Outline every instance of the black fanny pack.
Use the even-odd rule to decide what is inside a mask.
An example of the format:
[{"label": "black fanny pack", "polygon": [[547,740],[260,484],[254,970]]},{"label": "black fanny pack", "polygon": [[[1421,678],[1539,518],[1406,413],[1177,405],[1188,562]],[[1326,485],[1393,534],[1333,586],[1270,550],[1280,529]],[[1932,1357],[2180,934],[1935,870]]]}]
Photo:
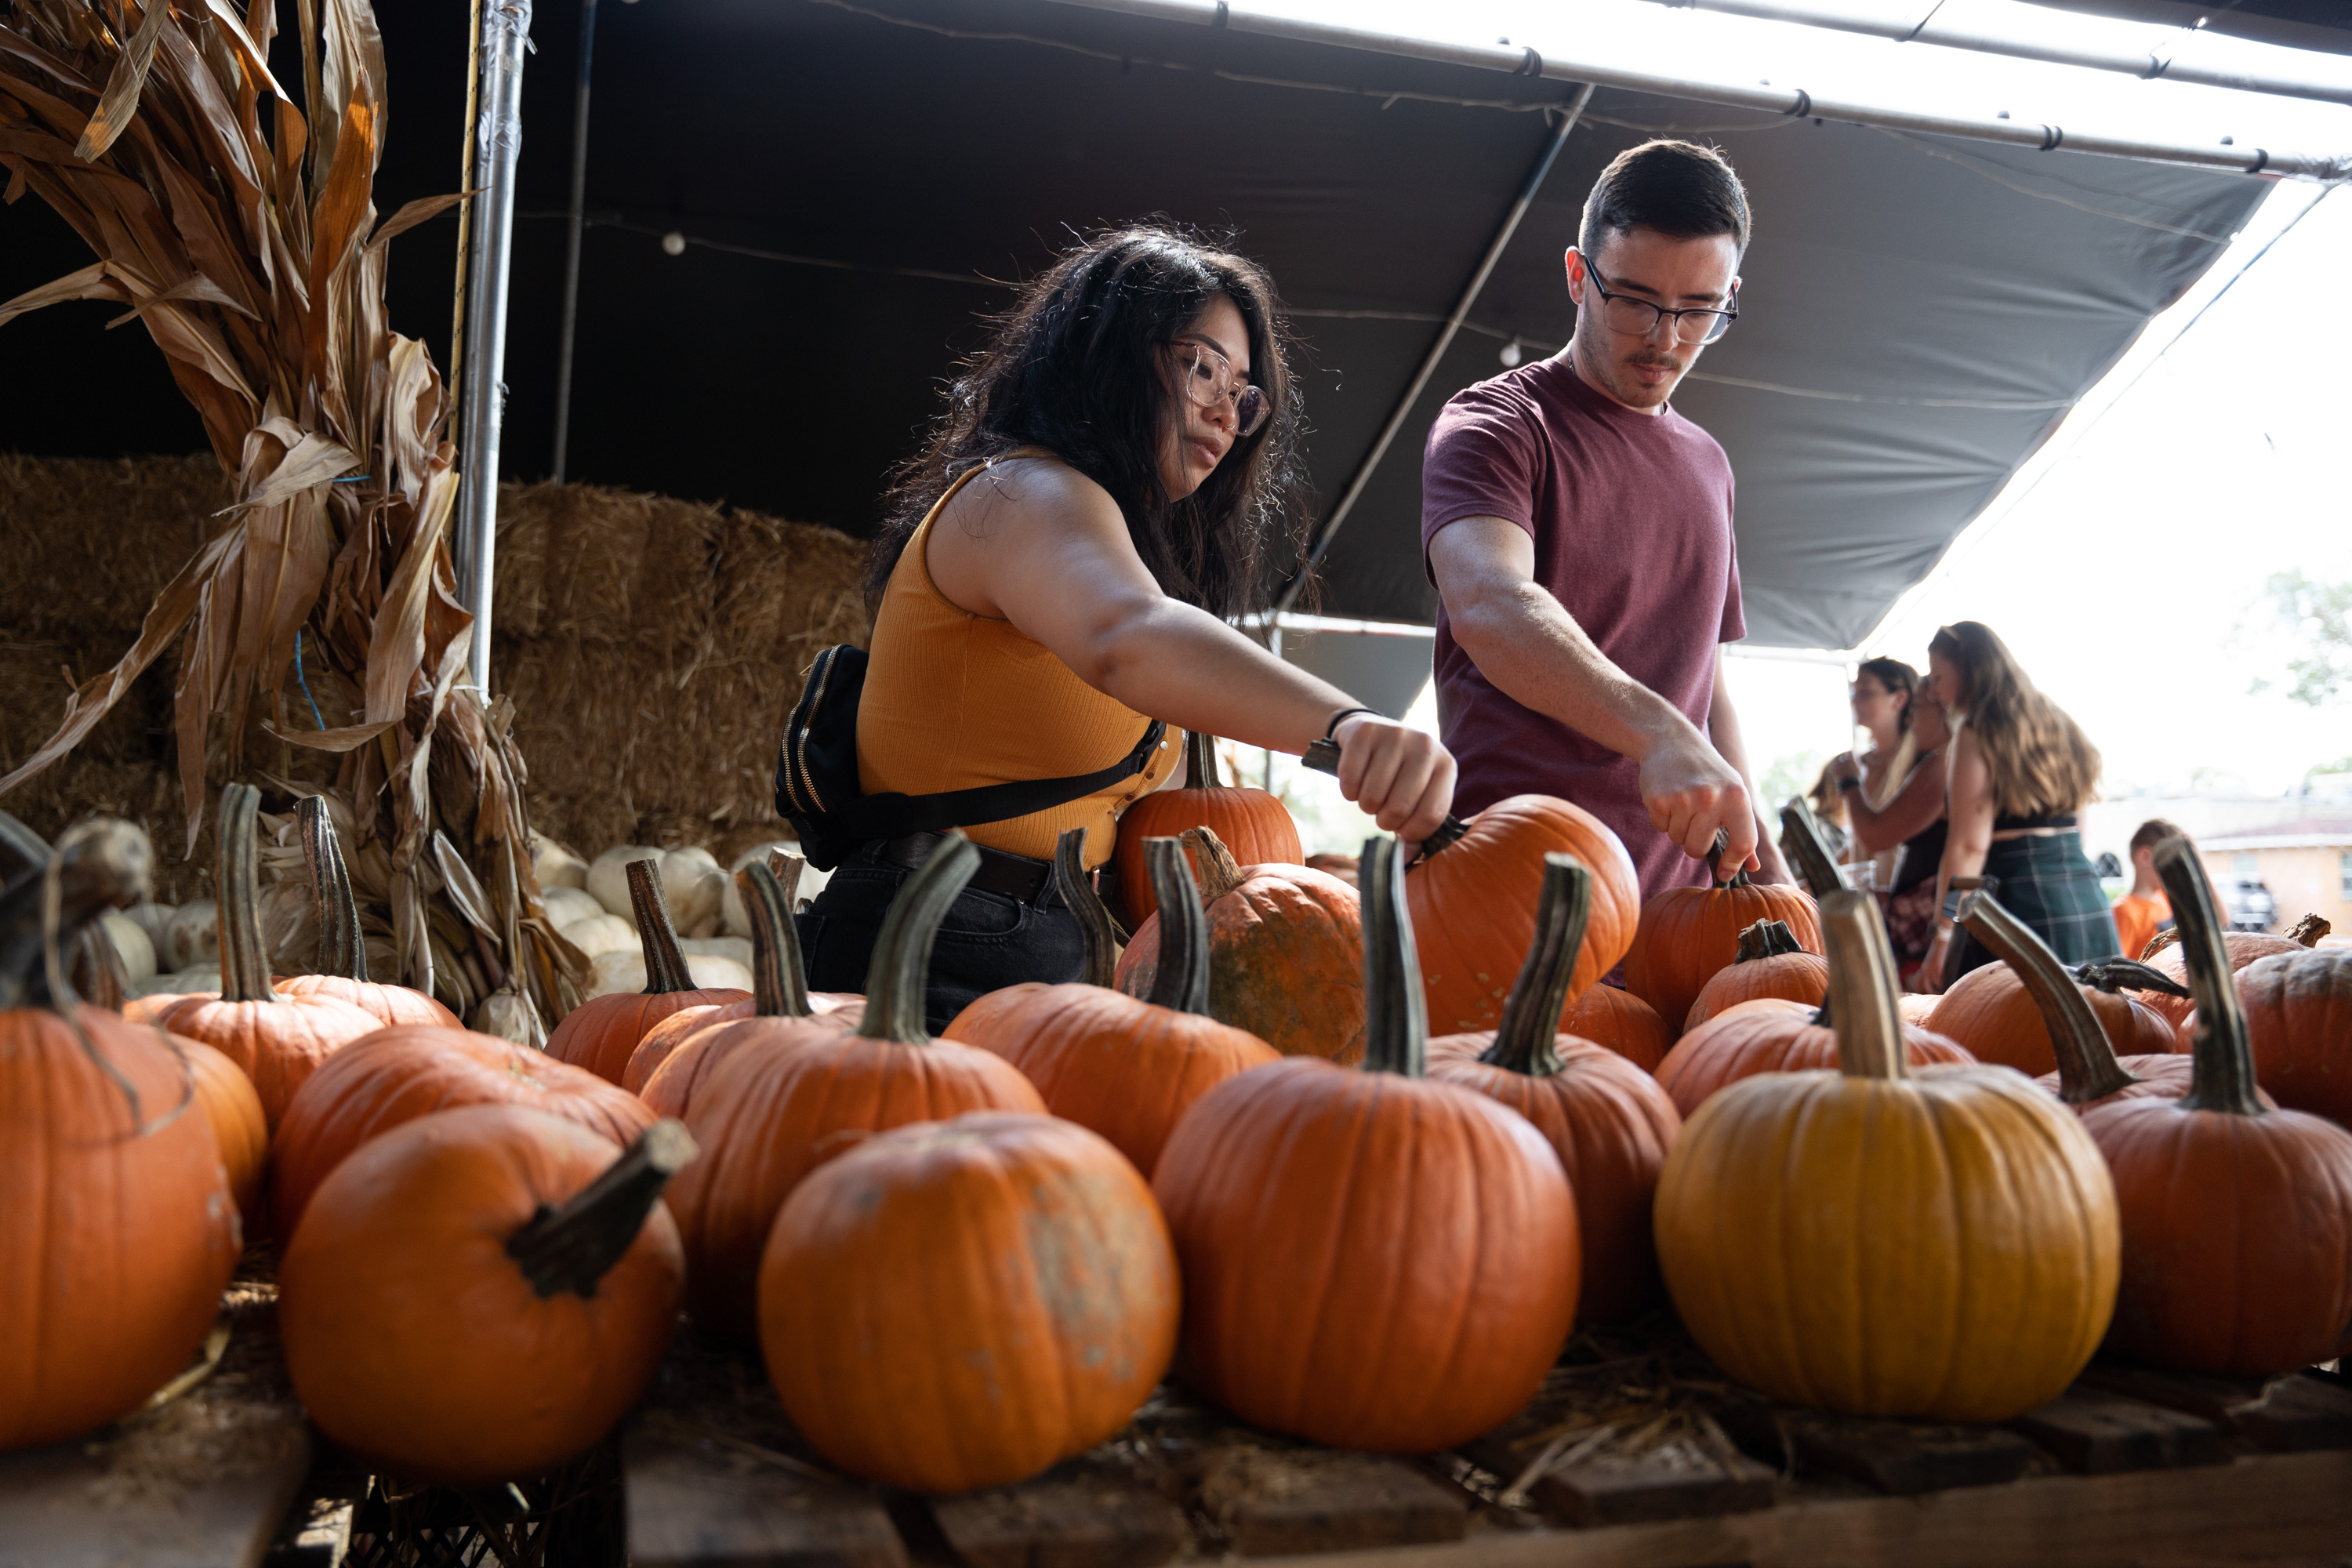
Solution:
[{"label": "black fanny pack", "polygon": [[1087,774],[1007,783],[921,795],[861,793],[856,751],[857,713],[869,656],[852,645],[837,645],[820,653],[784,728],[774,778],[776,810],[793,826],[805,859],[821,870],[833,870],[867,843],[1002,821],[1059,806],[1109,788],[1142,772],[1165,734],[1165,723],[1152,720],[1131,752],[1108,767]]}]

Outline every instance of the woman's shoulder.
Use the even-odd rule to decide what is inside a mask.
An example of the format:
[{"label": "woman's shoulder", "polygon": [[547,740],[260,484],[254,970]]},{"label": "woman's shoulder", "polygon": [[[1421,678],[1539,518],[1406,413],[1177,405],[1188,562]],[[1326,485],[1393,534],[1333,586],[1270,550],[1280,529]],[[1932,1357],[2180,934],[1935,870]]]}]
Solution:
[{"label": "woman's shoulder", "polygon": [[1025,514],[1078,521],[1098,521],[1106,511],[1113,520],[1119,516],[1116,503],[1102,486],[1049,450],[1040,447],[1023,447],[988,461],[963,487],[949,507],[964,522],[984,525],[981,520],[1004,505]]}]

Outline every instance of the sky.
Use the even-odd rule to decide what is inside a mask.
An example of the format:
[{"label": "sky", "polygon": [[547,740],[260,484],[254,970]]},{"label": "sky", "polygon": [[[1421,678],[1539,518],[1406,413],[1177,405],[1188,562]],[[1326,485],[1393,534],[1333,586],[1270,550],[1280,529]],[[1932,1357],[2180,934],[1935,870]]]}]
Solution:
[{"label": "sky", "polygon": [[[2253,686],[2281,675],[2293,641],[2273,625],[2263,594],[2272,574],[2297,569],[2322,580],[2352,581],[2352,310],[2340,302],[2352,272],[2352,193],[2281,181],[2199,287],[2161,317],[1860,648],[1733,657],[1727,668],[1757,773],[1834,753],[1852,741],[1844,697],[1848,658],[1887,653],[1924,666],[1926,644],[1938,624],[1973,617],[2000,632],[2032,679],[2081,721],[2106,759],[2103,794],[2283,794],[2317,765],[2352,755],[2352,698],[2316,710]],[[1693,76],[1803,86],[1819,96],[2051,121],[2176,140],[2220,140],[2339,153],[2352,149],[2352,107],[2244,94],[1665,7],[1644,0],[1469,0],[1433,5],[1369,0],[1295,0],[1276,8],[1431,35],[1528,43],[1548,55],[1654,68],[1670,58]],[[2182,58],[2244,54],[2315,77],[2352,81],[2352,61],[2053,12],[2008,0],[1948,0],[1937,19],[2135,48],[2169,43]],[[1315,834],[1359,835],[1364,822],[1310,778],[1291,790]],[[1415,715],[1434,728],[1428,695]]]}]

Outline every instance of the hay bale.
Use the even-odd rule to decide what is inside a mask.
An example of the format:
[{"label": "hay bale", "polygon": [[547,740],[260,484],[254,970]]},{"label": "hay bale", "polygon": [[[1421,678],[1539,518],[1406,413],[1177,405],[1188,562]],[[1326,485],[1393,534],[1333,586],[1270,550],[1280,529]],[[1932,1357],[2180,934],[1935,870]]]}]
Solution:
[{"label": "hay bale", "polygon": [[[770,782],[775,740],[807,663],[822,647],[866,635],[856,581],[864,546],[841,533],[751,513],[588,485],[502,486],[494,605],[493,689],[513,696],[533,826],[590,856],[616,842],[705,846],[723,863],[775,833]],[[13,567],[0,581],[0,772],[37,747],[61,719],[69,679],[87,679],[130,645],[153,596],[216,525],[210,515],[228,500],[227,482],[210,456],[100,461],[0,456],[0,556]],[[178,661],[167,653],[75,754],[0,804],[47,835],[96,810],[144,824],[162,849],[159,896],[174,902],[209,893],[209,843],[181,862],[181,805],[171,750],[171,693]],[[329,777],[332,760],[268,738],[256,728],[247,733],[247,768],[301,782]],[[348,701],[306,660],[313,691],[331,726]],[[289,721],[299,729],[311,724],[299,693],[289,683]]]}]

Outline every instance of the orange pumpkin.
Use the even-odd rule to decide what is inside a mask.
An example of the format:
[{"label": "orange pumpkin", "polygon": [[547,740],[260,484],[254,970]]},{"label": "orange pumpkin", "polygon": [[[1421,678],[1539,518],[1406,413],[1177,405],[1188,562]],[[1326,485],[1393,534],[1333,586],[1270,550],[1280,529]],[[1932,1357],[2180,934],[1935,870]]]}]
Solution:
[{"label": "orange pumpkin", "polygon": [[[2231,931],[2223,938],[2231,971],[2234,974],[2262,958],[2290,955],[2314,949],[2333,930],[2329,921],[2308,912],[2284,934]],[[2189,1020],[2195,1005],[2190,998],[2168,994],[2149,994],[2146,1004],[2175,1026],[2179,1033],[2175,1049],[2188,1051],[2194,1033]],[[2156,951],[2140,955],[2151,968],[2176,984],[2186,984],[2186,960],[2179,942],[2158,948],[2157,944],[2178,937],[2177,923],[2175,932],[2161,932],[2150,945]]]},{"label": "orange pumpkin", "polygon": [[1761,921],[1740,932],[1735,960],[1706,981],[1693,1002],[1683,1028],[1685,1033],[1739,1003],[1770,996],[1817,1007],[1828,997],[1828,964],[1825,957],[1804,951],[1783,921]]},{"label": "orange pumpkin", "polygon": [[[2059,1065],[2043,1009],[2020,969],[2005,962],[1984,965],[1965,974],[1944,994],[1927,1026],[1967,1047],[1979,1060],[2010,1066],[2034,1077],[2054,1072]],[[2120,959],[2080,965],[2070,977],[2105,1033],[2113,1055],[2125,1058],[2171,1052],[2176,1034],[2170,1023],[2126,990],[2154,995],[2184,989],[2149,966]]]},{"label": "orange pumpkin", "polygon": [[783,1205],[763,1252],[758,1294],[764,1363],[793,1423],[844,1470],[893,1486],[945,1493],[1018,1482],[1119,1433],[1167,1369],[1177,1339],[1179,1295],[1175,1253],[1148,1185],[1107,1141],[1066,1121],[1037,1115],[978,1112],[883,1132],[812,1174]]},{"label": "orange pumpkin", "polygon": [[[793,1021],[791,1037],[754,1040],[724,1054],[691,1095],[686,1121],[704,1152],[670,1194],[689,1266],[690,1306],[698,1323],[724,1337],[748,1342],[757,1337],[755,1295],[762,1247],[786,1198],[810,1171],[874,1131],[982,1110],[1045,1111],[1037,1091],[1013,1066],[985,1050],[929,1037],[923,1027],[926,977],[937,928],[978,865],[978,850],[953,833],[902,886],[882,924],[869,971],[865,1013],[856,1033],[808,1020]],[[672,1058],[647,1086],[653,1093],[706,1040],[698,1040]],[[775,1027],[785,1020],[752,1019],[727,1028]]]},{"label": "orange pumpkin", "polygon": [[467,1486],[541,1474],[598,1441],[637,1400],[657,1368],[675,1326],[683,1278],[677,1231],[658,1200],[665,1183],[695,1151],[676,1121],[656,1123],[627,1151],[581,1125],[517,1104],[477,1104],[412,1120],[361,1147],[320,1184],[279,1266],[278,1319],[292,1384],[313,1422],[339,1443],[401,1475]]},{"label": "orange pumpkin", "polygon": [[[1164,937],[1151,992],[1145,999],[1086,984],[1055,984],[1032,993],[988,1024],[984,1048],[1005,1058],[1036,1086],[1049,1111],[1105,1136],[1149,1178],[1172,1127],[1200,1095],[1236,1074],[1281,1059],[1266,1041],[1211,1016],[1213,945],[1209,927],[1181,839],[1162,838],[1151,843],[1150,869],[1159,885],[1154,922]],[[1109,916],[1083,883],[1072,903],[1093,941],[1108,939]]]},{"label": "orange pumpkin", "polygon": [[2259,959],[2238,972],[2237,984],[2258,1079],[2281,1104],[2329,1118],[2340,1125],[2352,1126],[2352,949],[2334,947]]},{"label": "orange pumpkin", "polygon": [[382,1026],[375,1016],[331,995],[282,997],[272,987],[256,910],[257,896],[257,819],[259,791],[243,784],[225,784],[216,826],[216,888],[223,989],[217,994],[193,994],[164,999],[143,1020],[218,1049],[246,1072],[262,1104],[268,1126],[274,1134],[296,1089],[334,1050]]},{"label": "orange pumpkin", "polygon": [[2320,1117],[2292,1110],[2265,1110],[2256,1097],[2254,1065],[2213,894],[2193,845],[2175,837],[2158,844],[2153,858],[2172,907],[2198,1016],[2192,1091],[2179,1101],[2141,1098],[2096,1107],[2082,1117],[2114,1175],[2123,1235],[2122,1275],[2108,1346],[2126,1355],[2179,1371],[2234,1377],[2283,1373],[2336,1355],[2352,1316],[2352,1133]]},{"label": "orange pumpkin", "polygon": [[314,973],[283,978],[275,983],[278,994],[296,999],[324,995],[352,1004],[387,1027],[411,1025],[462,1028],[458,1016],[429,994],[404,986],[381,984],[369,980],[364,942],[349,875],[324,796],[310,795],[297,803],[298,833],[312,879],[320,929],[320,951]]},{"label": "orange pumpkin", "polygon": [[[1837,1043],[1825,1004],[1820,1009],[1769,997],[1738,1005],[1682,1037],[1657,1069],[1658,1079],[1686,1121],[1710,1095],[1732,1082],[1761,1073],[1807,1071],[1838,1067]],[[1902,1026],[1910,1068],[1972,1062],[1975,1058],[1959,1044],[1906,1022]]]},{"label": "orange pumpkin", "polygon": [[257,1232],[260,1219],[264,1172],[271,1147],[265,1110],[250,1081],[236,1063],[216,1049],[194,1040],[165,1035],[164,1039],[180,1054],[190,1074],[196,1099],[214,1134],[237,1208],[248,1232]]},{"label": "orange pumpkin", "polygon": [[[1145,844],[1150,837],[1180,836],[1191,828],[1207,827],[1228,847],[1234,858],[1245,865],[1296,866],[1305,858],[1296,822],[1279,798],[1262,789],[1223,785],[1213,737],[1186,731],[1184,743],[1186,779],[1183,788],[1156,790],[1131,804],[1119,819],[1112,863],[1117,871],[1118,893],[1129,929],[1138,932],[1157,910]],[[1205,868],[1195,865],[1196,875],[1206,880]]]},{"label": "orange pumpkin", "polygon": [[[1238,864],[1212,829],[1192,828],[1181,839],[1199,871],[1198,890],[1206,909],[1209,973],[1208,1016],[1259,1038],[1283,1055],[1320,1055],[1345,1064],[1360,1060],[1363,1050],[1360,914],[1357,890],[1337,879],[1296,864]],[[1161,927],[1157,914],[1139,925],[1118,963],[1115,986],[1133,998],[1153,994],[1159,962]]]},{"label": "orange pumpkin", "polygon": [[[1822,941],[1816,906],[1810,895],[1793,886],[1752,884],[1743,869],[1727,880],[1713,879],[1710,886],[1670,888],[1651,898],[1641,909],[1638,929],[1625,960],[1626,985],[1670,1021],[1685,1019],[1707,980],[1737,960],[1741,932],[1761,920],[1783,922],[1804,952],[1822,954]],[[1719,833],[1716,848],[1706,860],[1711,879],[1717,872],[1725,837]]]},{"label": "orange pumpkin", "polygon": [[1569,1178],[1577,1209],[1584,1267],[1577,1317],[1583,1321],[1624,1322],[1664,1299],[1652,1234],[1652,1203],[1660,1172],[1682,1121],[1672,1101],[1648,1073],[1614,1052],[1555,1029],[1590,907],[1591,873],[1566,855],[1549,855],[1537,938],[1515,983],[1499,1031],[1435,1037],[1428,1045],[1430,1079],[1475,1089],[1520,1113],[1550,1142]]},{"label": "orange pumpkin", "polygon": [[633,1142],[656,1118],[639,1100],[593,1075],[510,1041],[458,1028],[405,1026],[379,1030],[336,1054],[297,1092],[278,1131],[272,1155],[269,1184],[276,1235],[289,1241],[319,1186],[357,1149],[392,1129],[425,1115],[474,1104],[520,1104],[584,1127],[619,1145]]},{"label": "orange pumpkin", "polygon": [[[102,818],[69,832],[40,869],[19,873],[0,903],[0,1452],[66,1439],[129,1412],[184,1367],[210,1329],[241,1247],[236,1209],[208,1118],[192,1112],[190,1069],[158,1034],[50,988],[51,965],[62,980],[79,931],[107,910],[135,902],[149,880],[150,854],[143,835],[121,823]],[[43,904],[55,897],[57,944],[44,938]]]},{"label": "orange pumpkin", "polygon": [[[1620,839],[1595,816],[1573,805],[1543,795],[1506,798],[1473,816],[1458,838],[1425,844],[1407,879],[1406,894],[1420,949],[1429,1020],[1446,1033],[1498,1028],[1507,985],[1532,942],[1546,853],[1568,853],[1588,868],[1594,879],[1591,918],[1569,994],[1570,1005],[1613,970],[1633,943],[1641,908],[1638,876]],[[1669,1016],[1679,1021],[1688,999]]]},{"label": "orange pumpkin", "polygon": [[1608,1047],[1654,1075],[1673,1043],[1674,1034],[1648,1004],[1618,986],[1605,984],[1592,986],[1569,1008],[1559,1031]]},{"label": "orange pumpkin", "polygon": [[1165,1146],[1153,1184],[1181,1261],[1187,1380],[1218,1404],[1258,1426],[1343,1447],[1419,1453],[1445,1448],[1491,1428],[1527,1403],[1558,1354],[1574,1315],[1580,1277],[1575,1203],[1556,1155],[1528,1121],[1480,1094],[1425,1079],[1425,994],[1413,954],[1400,846],[1385,838],[1367,844],[1362,860],[1370,1037],[1363,1067],[1345,1069],[1319,1058],[1295,1058],[1228,1079],[1193,1103]]},{"label": "orange pumpkin", "polygon": [[625,868],[648,980],[641,993],[610,994],[587,1000],[564,1017],[548,1037],[547,1053],[620,1085],[632,1055],[655,1026],[673,1014],[698,1005],[724,1004],[750,999],[744,992],[731,987],[699,988],[690,980],[653,861],[631,861]]}]

